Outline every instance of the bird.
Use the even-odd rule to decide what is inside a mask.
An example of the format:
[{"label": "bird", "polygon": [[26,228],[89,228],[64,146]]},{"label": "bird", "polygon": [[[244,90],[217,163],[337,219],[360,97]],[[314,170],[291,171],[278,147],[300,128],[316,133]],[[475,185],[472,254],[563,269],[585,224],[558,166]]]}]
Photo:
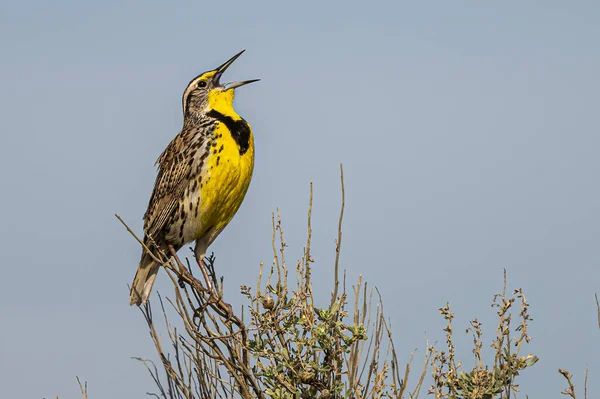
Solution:
[{"label": "bird", "polygon": [[155,260],[160,253],[169,254],[169,245],[176,251],[195,240],[194,254],[198,262],[202,262],[208,248],[233,218],[240,207],[249,187],[254,167],[254,135],[249,123],[235,112],[233,105],[236,88],[261,80],[255,79],[223,84],[221,80],[222,75],[245,50],[242,50],[217,68],[198,75],[189,82],[182,96],[183,128],[172,140],[156,161],[158,169],[155,183],[144,218],[144,244],[152,254],[144,249],[130,291],[130,305],[141,305],[147,303],[161,264]]}]

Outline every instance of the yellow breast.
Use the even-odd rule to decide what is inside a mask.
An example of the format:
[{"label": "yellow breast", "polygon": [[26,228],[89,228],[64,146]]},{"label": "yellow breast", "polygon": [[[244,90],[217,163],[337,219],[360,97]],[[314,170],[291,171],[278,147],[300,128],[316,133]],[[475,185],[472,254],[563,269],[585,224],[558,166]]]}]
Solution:
[{"label": "yellow breast", "polygon": [[241,205],[249,186],[252,175],[254,163],[254,144],[252,134],[250,130],[249,148],[242,154],[228,127],[223,122],[217,122],[214,131],[215,140],[211,147],[210,154],[204,167],[203,180],[200,190],[201,206],[201,224],[205,230],[205,234],[214,235],[214,237],[208,237],[208,246],[231,220]]}]

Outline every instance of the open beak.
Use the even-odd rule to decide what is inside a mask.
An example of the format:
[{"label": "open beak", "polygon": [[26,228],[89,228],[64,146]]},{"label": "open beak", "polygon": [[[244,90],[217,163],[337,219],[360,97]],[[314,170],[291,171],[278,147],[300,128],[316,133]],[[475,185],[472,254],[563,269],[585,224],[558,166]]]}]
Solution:
[{"label": "open beak", "polygon": [[253,82],[259,81],[261,79],[255,79],[236,82],[227,83],[222,85],[220,82],[220,79],[222,75],[227,69],[245,50],[242,50],[216,69],[216,73],[213,78],[213,82],[215,86],[221,86],[225,88],[225,90],[234,89]]}]

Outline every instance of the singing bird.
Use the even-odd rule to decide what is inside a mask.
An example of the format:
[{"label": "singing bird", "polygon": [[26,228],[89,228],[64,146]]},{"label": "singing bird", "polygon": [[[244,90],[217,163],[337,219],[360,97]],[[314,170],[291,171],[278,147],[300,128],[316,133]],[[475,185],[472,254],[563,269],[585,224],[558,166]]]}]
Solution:
[{"label": "singing bird", "polygon": [[[176,250],[195,240],[195,256],[201,262],[207,249],[232,219],[243,201],[251,180],[254,163],[254,141],[251,127],[233,108],[235,89],[260,79],[223,84],[219,81],[227,68],[242,54],[244,49],[216,69],[203,73],[190,81],[183,94],[182,100],[183,112],[183,128],[169,144],[157,160],[158,172],[155,184],[144,219],[144,243],[155,255],[162,251],[169,255],[168,245],[172,245]],[[140,305],[147,302],[160,267],[160,265],[144,250],[130,291],[130,304]]]}]

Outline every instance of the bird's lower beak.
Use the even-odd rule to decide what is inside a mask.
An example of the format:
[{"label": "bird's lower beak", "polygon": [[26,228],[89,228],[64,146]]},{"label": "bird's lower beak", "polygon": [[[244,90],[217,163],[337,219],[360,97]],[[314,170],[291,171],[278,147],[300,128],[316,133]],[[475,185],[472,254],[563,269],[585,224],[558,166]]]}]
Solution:
[{"label": "bird's lower beak", "polygon": [[[222,75],[233,62],[243,54],[245,50],[242,50],[216,69],[216,72],[213,78],[213,83],[214,81],[215,86],[221,86],[220,79]],[[226,89],[224,90],[234,89],[253,82],[259,81],[261,79],[253,79],[251,80],[242,81],[236,82],[228,83],[221,85]]]},{"label": "bird's lower beak", "polygon": [[222,86],[224,86],[226,90],[233,89],[243,86],[247,84],[255,82],[260,81],[260,79],[250,79],[252,80],[248,80],[236,82],[227,83]]}]

